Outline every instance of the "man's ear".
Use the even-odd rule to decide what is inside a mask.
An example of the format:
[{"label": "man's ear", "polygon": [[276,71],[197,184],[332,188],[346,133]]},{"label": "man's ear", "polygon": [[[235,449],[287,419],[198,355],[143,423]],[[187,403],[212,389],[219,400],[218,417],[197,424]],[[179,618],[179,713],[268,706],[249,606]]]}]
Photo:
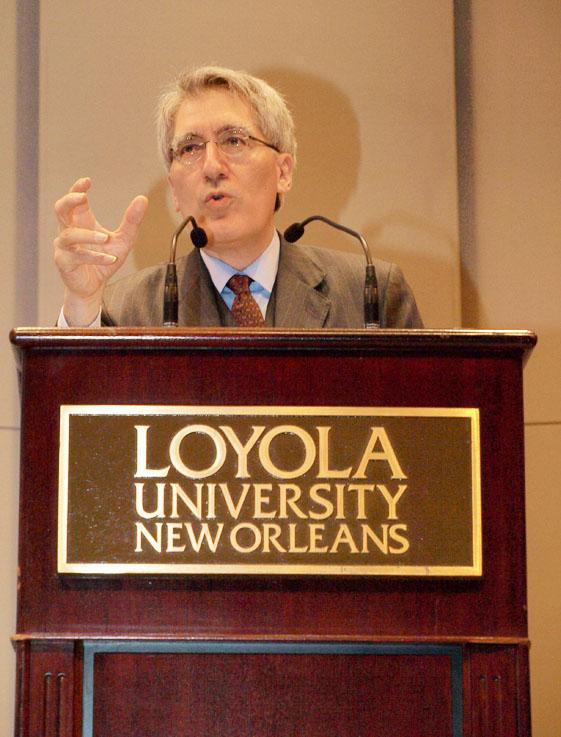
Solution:
[{"label": "man's ear", "polygon": [[278,168],[278,180],[277,191],[279,194],[283,194],[287,192],[291,189],[294,166],[294,160],[292,155],[288,153],[278,154],[277,164]]}]

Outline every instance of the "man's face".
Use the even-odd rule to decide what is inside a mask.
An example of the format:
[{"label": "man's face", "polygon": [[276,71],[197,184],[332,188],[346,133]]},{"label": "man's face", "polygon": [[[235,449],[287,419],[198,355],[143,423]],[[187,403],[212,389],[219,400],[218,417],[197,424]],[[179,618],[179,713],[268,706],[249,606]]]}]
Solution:
[{"label": "man's face", "polygon": [[176,209],[185,217],[193,215],[210,238],[206,250],[237,268],[242,268],[255,259],[269,245],[273,232],[274,205],[277,193],[284,194],[291,188],[293,161],[290,154],[280,153],[260,143],[252,144],[241,159],[231,159],[215,145],[216,136],[226,129],[241,129],[258,138],[264,139],[264,135],[257,125],[250,107],[244,100],[226,90],[209,89],[183,101],[176,116],[173,137],[173,147],[191,135],[208,142],[200,160],[188,165],[174,159],[169,172],[169,179]]}]

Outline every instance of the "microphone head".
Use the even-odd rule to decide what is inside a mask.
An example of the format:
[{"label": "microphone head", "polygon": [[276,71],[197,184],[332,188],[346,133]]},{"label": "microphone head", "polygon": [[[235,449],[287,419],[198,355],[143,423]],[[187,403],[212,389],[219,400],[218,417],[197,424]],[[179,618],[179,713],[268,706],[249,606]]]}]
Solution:
[{"label": "microphone head", "polygon": [[304,226],[300,223],[296,222],[289,226],[284,232],[284,238],[288,243],[293,243],[300,239],[304,233]]},{"label": "microphone head", "polygon": [[195,247],[200,249],[207,245],[208,241],[207,235],[204,229],[198,226],[194,226],[191,231],[190,236],[192,242]]}]

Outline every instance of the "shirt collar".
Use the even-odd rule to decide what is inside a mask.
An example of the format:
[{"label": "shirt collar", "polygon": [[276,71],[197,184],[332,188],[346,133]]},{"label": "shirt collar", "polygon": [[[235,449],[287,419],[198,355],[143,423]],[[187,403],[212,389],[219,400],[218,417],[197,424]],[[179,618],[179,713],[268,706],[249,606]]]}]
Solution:
[{"label": "shirt collar", "polygon": [[212,281],[217,291],[221,294],[230,277],[235,274],[246,274],[271,294],[277,274],[280,249],[280,240],[276,229],[270,243],[260,256],[241,271],[234,268],[220,259],[207,253],[202,248],[200,254],[207,268]]}]

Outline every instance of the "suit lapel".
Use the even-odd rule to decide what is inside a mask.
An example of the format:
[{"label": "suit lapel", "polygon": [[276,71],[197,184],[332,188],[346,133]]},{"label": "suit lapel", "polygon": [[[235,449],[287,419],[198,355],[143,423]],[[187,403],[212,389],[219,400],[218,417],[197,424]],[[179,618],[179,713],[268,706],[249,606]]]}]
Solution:
[{"label": "suit lapel", "polygon": [[331,301],[317,289],[325,279],[325,271],[309,257],[301,247],[286,243],[281,236],[281,246],[276,284],[275,326],[289,328],[299,327],[309,329],[321,328],[325,326],[330,311]]},{"label": "suit lapel", "polygon": [[179,324],[188,327],[216,327],[221,325],[220,315],[216,303],[214,286],[198,252],[193,250],[181,261],[181,265],[178,269],[179,293],[180,298],[179,307]]},{"label": "suit lapel", "polygon": [[[318,289],[326,277],[325,270],[306,254],[305,248],[286,243],[281,236],[281,245],[278,270],[275,288],[275,327],[312,329],[324,327],[327,321],[331,306],[330,300]],[[188,327],[214,327],[222,325],[217,305],[214,287],[198,251],[193,251],[178,262],[179,300],[179,324]]]}]

